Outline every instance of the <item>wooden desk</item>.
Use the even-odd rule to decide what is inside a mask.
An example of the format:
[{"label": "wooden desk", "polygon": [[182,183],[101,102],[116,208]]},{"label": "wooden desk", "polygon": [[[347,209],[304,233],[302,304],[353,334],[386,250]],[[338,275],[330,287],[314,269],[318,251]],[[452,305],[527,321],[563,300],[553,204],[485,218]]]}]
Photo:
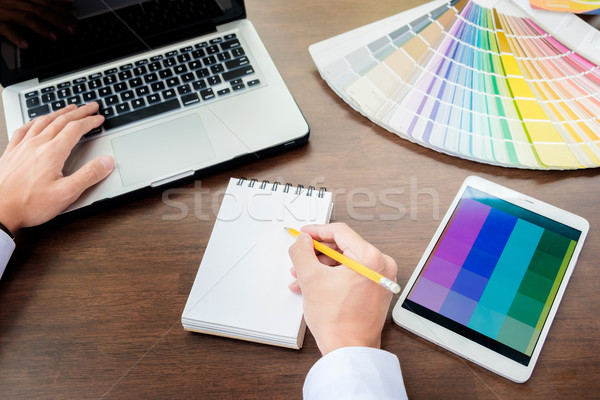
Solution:
[{"label": "wooden desk", "polygon": [[[308,333],[302,351],[297,351],[185,332],[179,320],[218,210],[218,193],[222,193],[230,176],[243,176],[274,181],[324,185],[336,193],[334,220],[346,222],[398,262],[398,281],[404,286],[464,178],[474,173],[587,217],[592,228],[531,380],[524,384],[512,383],[411,334],[388,321],[383,332],[383,347],[399,356],[408,393],[411,398],[591,398],[600,395],[599,344],[600,275],[596,258],[600,250],[599,170],[547,172],[499,168],[453,158],[402,140],[362,117],[338,98],[320,78],[306,49],[312,43],[418,5],[421,1],[299,1],[247,0],[249,14],[311,126],[312,134],[308,146],[179,187],[175,190],[161,192],[82,218],[22,231],[17,237],[17,249],[0,283],[0,398],[45,398],[124,398],[299,399],[305,375],[319,356],[313,337]],[[393,207],[406,210],[402,219],[389,220],[395,209],[379,200],[382,193],[395,203]],[[184,217],[180,209],[162,200],[164,195],[188,208]],[[4,130],[0,134],[1,149],[7,144]]]}]

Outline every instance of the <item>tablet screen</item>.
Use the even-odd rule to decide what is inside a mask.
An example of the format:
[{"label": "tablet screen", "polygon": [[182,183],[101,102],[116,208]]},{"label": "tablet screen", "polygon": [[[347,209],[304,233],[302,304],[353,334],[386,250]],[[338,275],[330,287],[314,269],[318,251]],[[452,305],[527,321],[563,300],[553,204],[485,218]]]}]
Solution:
[{"label": "tablet screen", "polygon": [[524,365],[528,364],[577,243],[581,236],[580,231],[485,193],[472,187],[467,187],[463,195],[409,293],[401,306]]}]

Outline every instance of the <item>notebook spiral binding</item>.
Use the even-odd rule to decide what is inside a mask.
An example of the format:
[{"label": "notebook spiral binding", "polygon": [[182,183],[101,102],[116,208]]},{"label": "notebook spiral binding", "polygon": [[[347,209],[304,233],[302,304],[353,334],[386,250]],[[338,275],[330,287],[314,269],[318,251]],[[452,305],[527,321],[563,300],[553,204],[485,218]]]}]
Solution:
[{"label": "notebook spiral binding", "polygon": [[[252,188],[258,183],[258,179],[251,179],[249,180],[244,177],[240,177],[237,183],[238,186],[242,186],[246,180],[248,182],[247,186]],[[326,191],[326,187],[320,187],[317,193],[317,197],[322,198],[324,197]],[[308,186],[306,190],[306,195],[311,197],[316,189],[314,186]],[[287,182],[283,187],[283,193],[289,193],[293,185]],[[271,191],[277,191],[278,187],[281,186],[281,182],[276,181],[271,184]],[[260,184],[259,189],[265,190],[270,183],[268,180],[263,180]],[[294,194],[301,194],[304,187],[303,185],[297,185],[294,190]]]}]

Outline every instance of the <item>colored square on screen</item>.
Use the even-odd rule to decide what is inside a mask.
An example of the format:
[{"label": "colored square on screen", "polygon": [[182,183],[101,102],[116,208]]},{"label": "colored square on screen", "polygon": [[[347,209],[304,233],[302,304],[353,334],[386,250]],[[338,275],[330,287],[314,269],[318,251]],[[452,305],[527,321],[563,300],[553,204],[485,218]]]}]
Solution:
[{"label": "colored square on screen", "polygon": [[508,316],[528,325],[532,327],[536,327],[545,304],[521,293],[517,293],[508,312]]},{"label": "colored square on screen", "polygon": [[486,286],[488,279],[485,278],[464,268],[459,273],[454,282],[451,288],[451,290],[469,298],[473,300],[478,301]]},{"label": "colored square on screen", "polygon": [[544,277],[536,273],[531,271],[527,271],[520,286],[518,290],[519,292],[536,300],[545,304],[547,300],[553,285],[554,281]]},{"label": "colored square on screen", "polygon": [[545,230],[540,242],[538,249],[539,250],[554,256],[562,260],[567,251],[571,240],[566,237],[549,230]]},{"label": "colored square on screen", "polygon": [[441,285],[447,288],[451,288],[461,267],[451,262],[437,256],[436,253],[431,259],[423,276],[428,279]]},{"label": "colored square on screen", "polygon": [[443,258],[448,261],[458,266],[462,266],[470,251],[472,246],[471,244],[468,244],[454,238],[454,237],[446,235],[442,239],[435,253],[436,256]]},{"label": "colored square on screen", "polygon": [[506,315],[490,308],[480,303],[478,303],[467,326],[472,329],[490,337],[495,339],[504,322]]},{"label": "colored square on screen", "polygon": [[490,277],[496,265],[500,255],[493,254],[481,249],[477,247],[473,247],[470,252],[465,261],[463,265],[463,268],[467,269],[487,279]]},{"label": "colored square on screen", "polygon": [[529,270],[554,281],[559,271],[564,259],[555,257],[555,256],[539,250],[539,247],[534,255],[529,266]]},{"label": "colored square on screen", "polygon": [[500,342],[505,344],[521,352],[525,353],[528,347],[531,338],[534,332],[534,328],[510,317],[507,317],[498,334],[496,339]]},{"label": "colored square on screen", "polygon": [[477,302],[453,291],[450,291],[439,312],[443,315],[451,319],[464,325],[468,324],[472,314],[475,309]]},{"label": "colored square on screen", "polygon": [[420,276],[415,286],[409,297],[410,300],[434,311],[438,312],[447,296],[449,289],[429,280],[429,279]]},{"label": "colored square on screen", "polygon": [[447,231],[446,235],[451,236],[458,240],[471,245],[473,244],[482,226],[490,211],[491,207],[477,201],[470,199],[463,199]]},{"label": "colored square on screen", "polygon": [[518,218],[502,211],[492,208],[475,242],[474,246],[491,254],[499,256],[502,252],[511,233],[518,219]]}]

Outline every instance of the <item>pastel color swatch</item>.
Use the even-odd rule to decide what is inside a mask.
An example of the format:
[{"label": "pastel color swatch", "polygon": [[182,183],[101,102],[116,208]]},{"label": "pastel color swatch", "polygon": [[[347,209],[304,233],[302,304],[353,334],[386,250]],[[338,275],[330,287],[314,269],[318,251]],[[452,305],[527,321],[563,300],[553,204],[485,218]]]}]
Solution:
[{"label": "pastel color swatch", "polygon": [[[597,64],[571,49],[539,25],[511,1],[500,0],[492,7],[481,5],[482,1],[455,0],[443,4],[406,24],[391,29],[389,21],[382,21],[379,36],[363,45],[359,40],[356,48],[346,45],[345,52],[335,59],[313,54],[317,67],[330,86],[350,105],[373,121],[399,136],[441,152],[467,159],[502,166],[537,169],[580,169],[600,166],[600,69]],[[378,27],[376,23],[368,27],[373,38]],[[326,44],[321,46],[323,54],[328,49]]]},{"label": "pastel color swatch", "polygon": [[407,298],[408,304],[416,304],[432,311],[444,321],[459,324],[475,335],[482,335],[523,355],[526,361],[531,355],[574,250],[578,236],[559,224],[541,222],[523,210],[496,199],[483,200],[475,196],[466,196],[459,204],[450,222],[442,234]]}]

